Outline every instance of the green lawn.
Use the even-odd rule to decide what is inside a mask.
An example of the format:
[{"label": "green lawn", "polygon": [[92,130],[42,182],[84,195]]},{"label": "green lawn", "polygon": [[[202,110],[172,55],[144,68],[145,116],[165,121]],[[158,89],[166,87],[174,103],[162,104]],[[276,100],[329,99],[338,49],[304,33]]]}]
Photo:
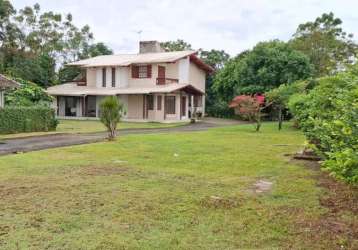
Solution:
[{"label": "green lawn", "polygon": [[[0,135],[0,139],[16,138],[21,137],[33,136],[50,134],[63,133],[86,133],[99,132],[106,131],[106,129],[100,121],[96,120],[59,120],[59,124],[56,130],[57,131],[43,132],[19,133],[15,134]],[[180,126],[186,124],[185,122],[177,123],[169,123],[147,122],[120,122],[118,125],[118,129],[141,128],[160,128]]]},{"label": "green lawn", "polygon": [[[244,248],[277,249],[331,249],[341,245],[351,247],[353,243],[344,235],[337,233],[333,236],[324,227],[314,227],[327,214],[327,208],[320,205],[320,197],[326,192],[317,186],[314,177],[318,173],[293,162],[284,154],[295,152],[302,147],[304,139],[300,132],[286,127],[279,133],[274,124],[264,124],[261,133],[255,133],[252,126],[246,125],[214,129],[204,132],[151,135],[131,135],[120,137],[117,141],[78,146],[0,157],[0,249],[240,249]],[[272,190],[265,193],[255,193],[254,184],[259,180],[273,182]],[[343,222],[357,221],[357,217],[351,213],[337,214]]]}]

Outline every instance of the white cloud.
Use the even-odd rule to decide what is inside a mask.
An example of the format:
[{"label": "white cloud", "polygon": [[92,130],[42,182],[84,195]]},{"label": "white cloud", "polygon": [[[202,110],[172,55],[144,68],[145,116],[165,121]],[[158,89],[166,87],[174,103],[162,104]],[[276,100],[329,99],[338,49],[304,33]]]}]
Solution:
[{"label": "white cloud", "polygon": [[192,44],[194,48],[215,49],[223,49],[233,55],[250,48],[260,41],[278,38],[284,40],[289,39],[300,23],[313,20],[322,13],[332,11],[343,20],[345,30],[358,36],[358,19],[355,11],[358,7],[358,0],[327,0],[323,1],[317,0],[242,0],[238,1],[230,0],[155,0],[129,1],[123,0],[119,1],[111,0],[94,1],[86,0],[63,0],[59,1],[39,0],[12,0],[13,5],[18,8],[39,2],[43,10],[51,10],[63,13],[72,13],[76,24],[81,25],[89,24],[97,41],[102,41],[109,45],[118,53],[137,52],[139,36],[136,32],[142,29],[141,40],[157,40],[161,41],[183,39]]}]

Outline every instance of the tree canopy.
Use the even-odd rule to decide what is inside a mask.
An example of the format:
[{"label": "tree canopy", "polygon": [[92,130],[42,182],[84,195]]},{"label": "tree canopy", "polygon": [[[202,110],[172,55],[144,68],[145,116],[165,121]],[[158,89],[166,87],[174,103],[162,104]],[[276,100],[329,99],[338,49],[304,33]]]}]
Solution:
[{"label": "tree canopy", "polygon": [[276,40],[272,41],[258,43],[251,51],[246,51],[235,58],[229,60],[221,71],[216,74],[213,87],[219,98],[226,101],[230,101],[235,95],[246,93],[250,93],[265,92],[285,83],[290,83],[301,79],[305,79],[311,76],[312,72],[312,67],[307,56],[300,52],[293,49],[286,43]]},{"label": "tree canopy", "polygon": [[351,64],[356,59],[357,53],[357,46],[352,39],[354,34],[347,34],[342,28],[342,20],[335,17],[332,12],[327,14],[325,13],[318,17],[312,22],[307,22],[299,25],[296,32],[293,36],[293,38],[290,42],[293,48],[302,52],[308,56],[315,69],[315,76],[323,76],[329,74],[335,73],[337,70],[345,68],[346,64]]},{"label": "tree canopy", "polygon": [[191,44],[188,43],[181,39],[177,39],[176,41],[169,41],[163,42],[160,44],[162,48],[166,50],[167,51],[177,51],[192,50],[192,48]]},{"label": "tree canopy", "polygon": [[58,76],[57,69],[67,62],[103,54],[111,54],[112,52],[109,48],[102,43],[93,44],[93,35],[90,30],[89,26],[78,27],[73,24],[73,18],[71,14],[63,15],[52,11],[42,12],[39,4],[28,6],[16,11],[9,1],[5,0],[0,0],[0,72],[15,77],[20,77],[45,87],[61,81]]}]

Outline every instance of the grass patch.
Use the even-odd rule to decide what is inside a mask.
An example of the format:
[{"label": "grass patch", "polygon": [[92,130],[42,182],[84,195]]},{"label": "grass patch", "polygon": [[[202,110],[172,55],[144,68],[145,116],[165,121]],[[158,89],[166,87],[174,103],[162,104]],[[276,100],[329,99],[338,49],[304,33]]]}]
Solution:
[{"label": "grass patch", "polygon": [[[272,249],[328,249],[342,246],[354,248],[356,243],[344,232],[339,232],[332,238],[328,227],[312,228],[309,221],[319,221],[329,210],[321,204],[320,197],[324,192],[323,188],[316,185],[316,171],[303,167],[283,156],[301,148],[304,139],[300,132],[287,128],[278,132],[275,124],[265,124],[261,133],[252,133],[252,126],[245,125],[213,129],[203,132],[122,136],[115,142],[99,143],[0,157],[0,249],[7,249],[171,249],[236,249],[249,248]],[[273,183],[270,192],[257,193],[253,191],[259,179]],[[346,221],[357,221],[357,216],[348,211],[335,216],[344,217]]]},{"label": "grass patch", "polygon": [[[87,133],[102,132],[107,130],[100,121],[96,120],[59,120],[59,124],[57,127],[56,131],[44,132],[40,132],[20,133],[14,134],[0,135],[0,139],[18,138],[20,137],[37,136],[50,134],[65,133]],[[165,128],[172,127],[181,126],[188,123],[183,122],[179,123],[169,123],[147,122],[121,122],[117,125],[119,130],[123,129],[158,128]]]}]

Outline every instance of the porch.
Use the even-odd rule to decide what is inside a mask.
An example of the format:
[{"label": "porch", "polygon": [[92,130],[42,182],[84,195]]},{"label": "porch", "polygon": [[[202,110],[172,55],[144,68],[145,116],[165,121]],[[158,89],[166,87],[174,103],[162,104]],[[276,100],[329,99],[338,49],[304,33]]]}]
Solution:
[{"label": "porch", "polygon": [[[138,94],[116,95],[123,104],[125,108],[125,111],[123,115],[123,120],[127,121],[148,122],[174,122],[190,120],[194,112],[204,115],[204,95],[195,95],[182,91],[172,93]],[[54,106],[56,108],[58,118],[65,119],[99,119],[100,115],[100,103],[105,96],[85,95],[87,96],[56,96]]]}]

